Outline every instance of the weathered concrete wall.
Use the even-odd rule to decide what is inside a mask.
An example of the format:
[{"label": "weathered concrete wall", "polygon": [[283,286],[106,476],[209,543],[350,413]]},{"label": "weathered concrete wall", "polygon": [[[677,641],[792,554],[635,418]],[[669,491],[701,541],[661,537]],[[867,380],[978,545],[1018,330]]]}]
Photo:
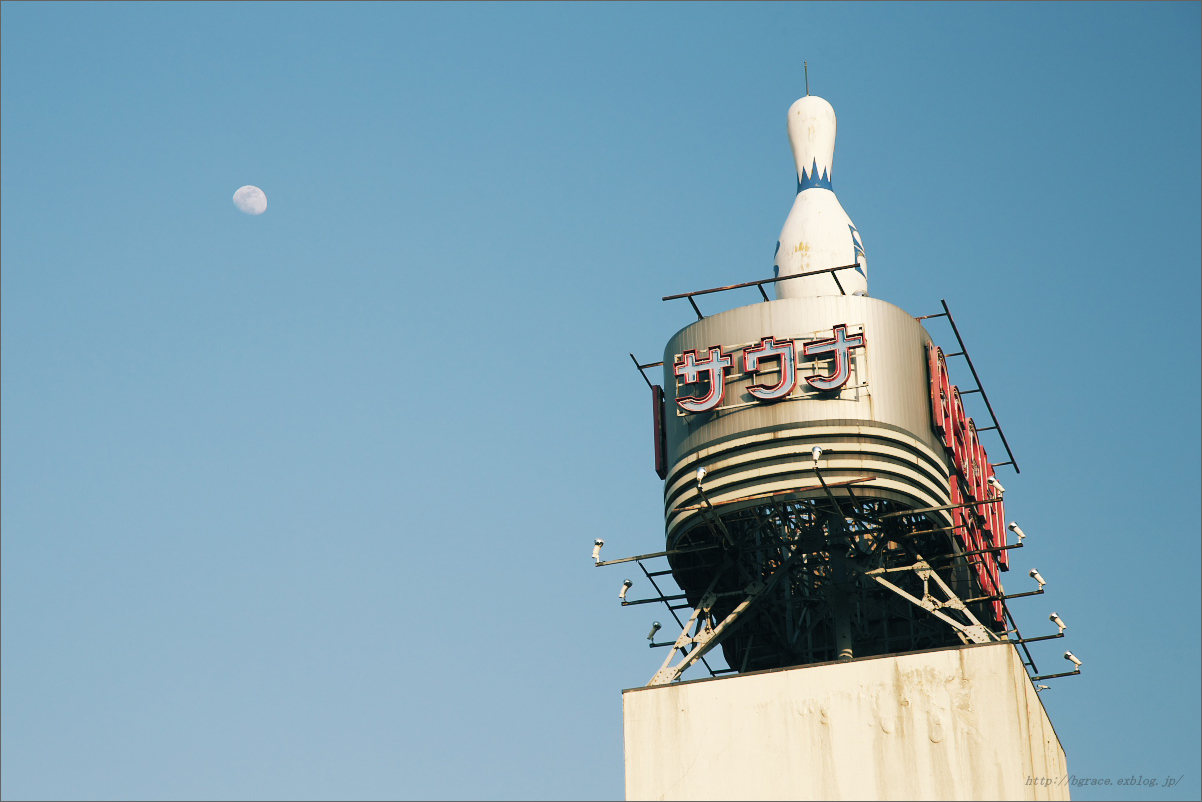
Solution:
[{"label": "weathered concrete wall", "polygon": [[1012,645],[988,644],[873,658],[625,691],[623,695],[627,800],[819,799],[1069,799],[1067,786],[1028,784],[1029,779],[1066,776],[1064,751]]}]

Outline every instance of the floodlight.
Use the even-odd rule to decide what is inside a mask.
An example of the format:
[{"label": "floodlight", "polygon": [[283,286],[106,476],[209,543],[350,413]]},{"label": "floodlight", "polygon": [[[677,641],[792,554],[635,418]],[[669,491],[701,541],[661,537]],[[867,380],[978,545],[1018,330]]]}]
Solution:
[{"label": "floodlight", "polygon": [[620,600],[625,601],[626,595],[629,589],[632,587],[633,583],[631,579],[626,579],[623,583],[619,595]]}]

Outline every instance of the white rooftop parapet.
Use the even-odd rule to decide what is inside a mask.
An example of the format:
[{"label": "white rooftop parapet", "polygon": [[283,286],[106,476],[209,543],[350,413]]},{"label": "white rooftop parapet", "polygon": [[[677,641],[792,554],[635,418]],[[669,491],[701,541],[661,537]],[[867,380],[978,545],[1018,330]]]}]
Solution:
[{"label": "white rooftop parapet", "polygon": [[995,643],[883,656],[630,690],[623,693],[626,800],[759,800],[1069,800],[1067,757],[1013,644]]}]

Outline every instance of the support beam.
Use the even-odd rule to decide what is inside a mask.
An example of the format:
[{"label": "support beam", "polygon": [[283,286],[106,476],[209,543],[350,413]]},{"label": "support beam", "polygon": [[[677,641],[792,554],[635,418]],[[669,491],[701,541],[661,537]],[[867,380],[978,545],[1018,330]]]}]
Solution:
[{"label": "support beam", "polygon": [[[720,643],[742,620],[741,615],[776,584],[778,580],[789,572],[800,554],[796,553],[785,561],[766,581],[755,580],[743,589],[745,597],[726,618],[715,627],[711,628],[710,613],[719,595],[712,591],[722,572],[718,572],[678,638],[661,668],[648,683],[648,687],[668,684],[677,680],[690,665]],[[694,648],[675,666],[670,665],[675,652],[692,643]],[[696,622],[699,627],[696,635],[689,635],[689,628]]]},{"label": "support beam", "polygon": [[[966,606],[927,563],[921,560],[912,566],[890,569],[875,569],[863,573],[912,603],[926,610],[939,619],[950,625],[966,643],[984,643],[1002,640],[997,635],[980,623]],[[912,571],[923,581],[923,597],[919,599],[884,578],[884,574]],[[970,623],[966,625],[943,613],[943,609],[955,610],[968,619]],[[930,594],[929,583],[933,579],[946,598],[943,602]]]}]

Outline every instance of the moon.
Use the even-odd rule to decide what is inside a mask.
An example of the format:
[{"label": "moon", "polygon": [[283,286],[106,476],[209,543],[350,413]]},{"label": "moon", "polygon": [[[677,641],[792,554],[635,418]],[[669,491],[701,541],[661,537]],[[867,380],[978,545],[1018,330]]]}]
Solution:
[{"label": "moon", "polygon": [[266,211],[267,201],[265,193],[258,187],[251,185],[247,185],[239,188],[233,195],[233,203],[241,212],[251,215],[260,215]]}]

